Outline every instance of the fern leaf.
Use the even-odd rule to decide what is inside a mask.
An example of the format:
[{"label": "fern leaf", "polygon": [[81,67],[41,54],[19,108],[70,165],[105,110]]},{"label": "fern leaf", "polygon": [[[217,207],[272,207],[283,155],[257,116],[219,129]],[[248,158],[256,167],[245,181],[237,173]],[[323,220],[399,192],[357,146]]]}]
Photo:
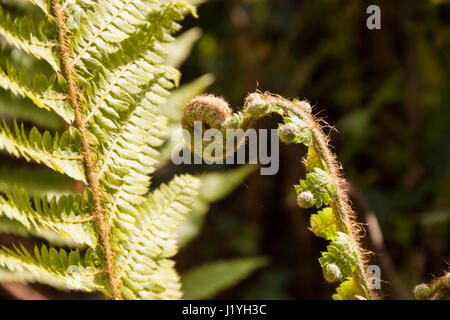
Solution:
[{"label": "fern leaf", "polygon": [[26,0],[29,2],[34,5],[38,6],[46,15],[49,15],[50,11],[51,5],[49,0]]},{"label": "fern leaf", "polygon": [[268,265],[268,259],[263,257],[254,257],[250,258],[242,258],[227,260],[217,261],[199,266],[189,271],[182,276],[182,280],[184,293],[184,299],[190,300],[205,299],[209,299],[213,298],[219,293],[235,285],[247,277],[253,272],[258,269]]},{"label": "fern leaf", "polygon": [[22,156],[28,161],[33,160],[38,163],[42,163],[54,170],[67,175],[77,180],[85,181],[84,170],[80,155],[73,150],[77,150],[80,143],[79,134],[74,128],[70,134],[66,131],[59,137],[58,133],[53,136],[46,130],[43,135],[35,127],[27,134],[22,123],[20,127],[14,121],[14,129],[9,128],[4,121],[0,126],[0,148],[17,157]]},{"label": "fern leaf", "polygon": [[318,214],[313,214],[310,219],[311,229],[316,236],[324,238],[328,240],[334,239],[337,235],[337,231],[336,224],[334,220],[334,216],[331,208],[328,207],[318,212]]},{"label": "fern leaf", "polygon": [[63,290],[72,289],[86,291],[99,290],[106,291],[104,284],[104,277],[101,272],[94,264],[92,260],[92,250],[88,250],[83,260],[77,250],[68,253],[62,249],[59,252],[53,248],[47,249],[47,246],[42,246],[40,251],[36,246],[34,252],[34,257],[24,248],[12,250],[3,246],[0,249],[0,268],[0,276],[6,271],[13,272],[16,276],[14,280],[24,282],[38,282],[56,287]]},{"label": "fern leaf", "polygon": [[53,38],[56,30],[55,24],[44,20],[40,23],[36,23],[28,17],[19,17],[13,18],[10,13],[7,12],[0,6],[0,35],[8,42],[12,45],[28,53],[33,54],[36,58],[46,60],[56,72],[60,69],[57,62],[55,49],[56,45],[55,41],[49,40],[49,38]]},{"label": "fern leaf", "polygon": [[169,119],[170,123],[174,123],[179,124],[182,117],[183,112],[184,108],[190,99],[199,94],[205,91],[214,81],[214,76],[211,74],[206,74],[174,90],[161,109],[161,114]]},{"label": "fern leaf", "polygon": [[149,196],[147,201],[137,210],[135,214],[122,212],[120,219],[115,219],[116,228],[114,234],[118,241],[116,249],[116,264],[120,269],[118,278],[122,280],[121,287],[123,295],[130,299],[177,299],[181,298],[179,279],[173,267],[173,261],[169,260],[177,251],[176,240],[174,232],[180,222],[189,211],[189,207],[195,198],[199,182],[194,178],[188,175],[176,176],[168,185],[162,185]]},{"label": "fern leaf", "polygon": [[34,77],[31,82],[25,69],[23,69],[18,75],[9,63],[7,63],[5,71],[0,67],[0,87],[22,97],[26,97],[30,99],[39,107],[48,110],[53,110],[68,123],[72,123],[74,116],[73,112],[67,100],[66,95],[59,92],[54,89],[57,85],[54,77],[48,78],[46,76],[39,74]]},{"label": "fern leaf", "polygon": [[186,60],[190,53],[195,43],[201,38],[202,32],[200,28],[196,27],[185,32],[176,38],[176,41],[168,45],[167,48],[168,54],[166,58],[166,63],[171,66],[178,68]]},{"label": "fern leaf", "polygon": [[0,216],[0,233],[14,235],[22,237],[31,237],[31,236],[47,240],[47,241],[53,245],[64,247],[77,248],[84,247],[69,238],[64,237],[59,233],[52,230],[40,228],[35,228],[31,226],[28,228],[26,227],[17,220],[11,219],[5,216]]},{"label": "fern leaf", "polygon": [[55,231],[64,237],[69,238],[80,244],[85,244],[95,248],[97,241],[92,222],[92,217],[89,213],[93,210],[88,208],[92,206],[92,197],[89,192],[85,192],[84,198],[79,194],[66,196],[62,196],[57,200],[55,196],[49,201],[45,195],[42,199],[36,194],[32,201],[24,189],[14,188],[11,193],[5,189],[5,196],[0,196],[0,216],[4,215],[10,219],[14,219],[18,221],[29,230],[34,230],[38,232],[43,229]]},{"label": "fern leaf", "polygon": [[145,200],[140,196],[147,192],[149,184],[149,174],[152,173],[157,162],[158,153],[155,148],[162,143],[161,136],[165,129],[165,122],[163,118],[156,116],[156,104],[160,98],[151,92],[148,92],[138,104],[138,106],[127,118],[126,122],[111,142],[105,143],[99,146],[101,156],[98,163],[99,167],[99,175],[101,184],[108,193],[105,197],[106,201],[106,205],[111,216],[114,217],[117,211],[133,208]]},{"label": "fern leaf", "polygon": [[2,185],[9,189],[11,189],[18,185],[27,190],[28,194],[34,194],[36,193],[42,195],[47,194],[47,196],[61,196],[69,193],[73,191],[73,180],[66,176],[46,168],[32,168],[22,165],[15,165],[13,166],[0,166],[0,190],[2,190]]},{"label": "fern leaf", "polygon": [[9,123],[14,119],[31,122],[40,127],[56,131],[63,129],[63,121],[58,115],[53,112],[43,109],[37,108],[29,99],[16,96],[0,88],[0,116]]},{"label": "fern leaf", "polygon": [[[327,251],[322,253],[322,257],[318,259],[322,267],[326,271],[328,265],[333,264],[339,268],[337,273],[339,274],[338,278],[346,277],[350,277],[353,271],[357,268],[358,256],[351,239],[347,234],[338,231],[336,237],[332,240],[331,244],[327,246]],[[335,280],[341,280],[340,278]]]}]

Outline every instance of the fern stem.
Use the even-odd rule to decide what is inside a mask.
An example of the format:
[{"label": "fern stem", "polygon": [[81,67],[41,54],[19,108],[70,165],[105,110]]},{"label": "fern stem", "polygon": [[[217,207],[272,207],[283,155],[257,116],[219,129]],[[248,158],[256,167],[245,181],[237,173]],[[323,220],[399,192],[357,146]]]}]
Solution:
[{"label": "fern stem", "polygon": [[121,299],[118,279],[115,272],[114,260],[109,235],[110,227],[105,218],[105,212],[102,203],[99,180],[95,173],[94,161],[92,155],[91,144],[88,135],[88,129],[86,120],[83,115],[82,108],[79,102],[80,91],[75,80],[75,71],[69,55],[67,30],[65,22],[65,14],[61,7],[59,0],[52,0],[54,15],[58,29],[58,46],[60,51],[63,74],[68,84],[68,90],[67,95],[70,103],[75,115],[75,122],[74,124],[81,134],[82,152],[86,173],[86,180],[94,195],[94,209],[93,216],[97,223],[100,230],[100,238],[105,254],[105,269],[112,291],[112,295],[115,300]]}]

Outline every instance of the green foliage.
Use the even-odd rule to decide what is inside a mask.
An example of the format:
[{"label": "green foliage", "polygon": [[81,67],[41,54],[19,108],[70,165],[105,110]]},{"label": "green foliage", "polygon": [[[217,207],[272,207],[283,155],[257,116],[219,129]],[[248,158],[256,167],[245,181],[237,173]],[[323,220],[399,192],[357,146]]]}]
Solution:
[{"label": "green foliage", "polygon": [[64,93],[60,91],[62,85],[57,81],[62,81],[61,79],[54,76],[50,78],[42,74],[35,75],[31,81],[26,69],[21,69],[19,74],[8,61],[4,69],[0,68],[0,85],[4,90],[9,90],[16,95],[23,97],[26,97],[33,101],[35,105],[41,108],[54,111],[68,123],[72,122],[74,119],[73,111],[70,106]]},{"label": "green foliage", "polygon": [[348,279],[341,283],[341,284],[337,289],[337,293],[331,297],[335,300],[364,300],[366,299],[356,294],[355,290],[355,286],[352,279]]},{"label": "green foliage", "polygon": [[[321,169],[316,167],[314,170],[306,175],[306,180],[301,180],[299,185],[295,186],[295,190],[299,196],[299,205],[303,207],[308,208],[312,206],[319,208],[325,205],[329,205],[331,201],[334,197],[336,193],[336,188],[335,186],[330,178],[328,173]],[[303,192],[310,192],[311,196],[305,200],[301,197]]]},{"label": "green foliage", "polygon": [[320,211],[316,214],[311,215],[310,221],[311,227],[311,231],[317,236],[325,239],[330,240],[334,239],[337,235],[337,231],[336,224],[333,213],[331,208],[327,207]]},{"label": "green foliage", "polygon": [[[114,2],[81,0],[66,3],[65,17],[58,16],[58,8],[48,1],[33,0],[28,3],[9,4],[26,11],[39,7],[45,14],[33,20],[17,12],[9,13],[1,6],[0,34],[8,47],[0,52],[5,59],[0,66],[0,110],[5,118],[0,127],[0,149],[14,156],[53,169],[54,173],[41,168],[1,166],[0,170],[2,183],[0,198],[0,231],[23,236],[33,236],[46,240],[53,246],[77,247],[86,252],[81,256],[79,250],[69,251],[43,246],[30,254],[22,245],[20,249],[4,247],[0,250],[0,281],[39,282],[64,290],[99,291],[114,298],[137,299],[178,299],[182,297],[180,281],[171,258],[178,252],[177,240],[181,237],[183,246],[198,233],[210,203],[226,197],[254,168],[244,167],[229,173],[208,173],[196,178],[186,174],[176,176],[150,192],[150,174],[168,160],[163,154],[171,145],[164,142],[177,127],[185,103],[212,83],[214,77],[206,75],[174,91],[172,95],[169,90],[178,85],[180,74],[176,69],[183,61],[200,35],[199,29],[193,29],[183,34],[173,43],[172,33],[181,27],[176,23],[189,11],[195,15],[195,10],[184,1],[119,0]],[[264,263],[262,259],[250,260],[230,265],[240,274],[222,281],[217,290],[236,282]],[[15,118],[29,120],[48,129],[43,131],[19,122]],[[179,226],[192,208],[193,212],[183,226]],[[65,28],[69,38],[61,44]],[[68,44],[68,58],[61,50]],[[45,61],[48,65],[40,65],[35,58]],[[182,238],[180,230],[189,230]],[[81,107],[78,111],[73,95]]]},{"label": "green foliage", "polygon": [[101,253],[88,249],[82,258],[78,250],[67,252],[63,249],[57,250],[54,248],[47,249],[46,245],[40,248],[35,247],[33,257],[24,247],[11,249],[4,247],[0,248],[0,279],[7,281],[19,281],[23,280],[44,283],[63,290],[72,289],[85,291],[100,290],[106,291],[102,284],[104,282],[103,275],[100,269],[99,270]]},{"label": "green foliage", "polygon": [[214,171],[201,174],[196,176],[200,181],[200,186],[199,193],[192,206],[192,211],[186,220],[182,222],[180,226],[177,230],[178,240],[179,245],[182,247],[186,245],[200,233],[204,220],[206,214],[209,210],[211,204],[224,198],[237,188],[245,178],[254,171],[256,167],[248,165],[236,169],[221,171]]},{"label": "green foliage", "polygon": [[[42,9],[44,16],[34,19],[7,12],[1,6],[0,33],[4,42],[15,49],[0,51],[5,60],[0,67],[0,85],[5,91],[1,110],[6,116],[28,118],[13,110],[7,91],[15,95],[15,99],[30,108],[29,100],[36,106],[58,115],[65,123],[65,130],[52,133],[14,121],[3,121],[0,130],[0,148],[12,155],[50,168],[75,180],[70,181],[54,176],[55,188],[34,181],[49,173],[26,168],[7,175],[8,167],[1,167],[3,185],[0,197],[0,231],[42,238],[55,245],[88,247],[83,256],[77,250],[69,252],[43,246],[30,254],[25,248],[15,249],[4,247],[0,250],[0,279],[9,281],[40,282],[65,290],[72,289],[85,291],[98,290],[111,297],[133,299],[173,299],[181,297],[179,278],[171,258],[177,253],[176,230],[189,211],[197,195],[200,180],[188,175],[180,175],[149,193],[150,177],[160,159],[158,150],[167,134],[167,120],[159,111],[170,94],[169,90],[179,83],[179,72],[165,62],[166,44],[173,41],[171,34],[180,27],[176,22],[193,8],[183,1],[99,1],[79,0],[68,3],[62,22],[57,9],[47,1],[29,1]],[[16,71],[21,62],[8,57],[14,50],[29,53],[49,64],[43,68],[45,75],[35,71],[38,67]],[[192,87],[188,87],[180,96],[199,90],[212,80],[205,78]],[[76,180],[85,184],[84,192],[72,192]],[[74,94],[81,107],[79,115],[72,98]],[[67,42],[60,43],[65,28],[68,32]],[[67,44],[69,49],[68,57],[61,52]],[[115,257],[110,266],[108,258],[111,254]],[[99,212],[98,203],[103,207],[104,216]],[[75,70],[66,69],[71,63]],[[78,87],[71,85],[75,81]]]},{"label": "green foliage", "polygon": [[80,146],[80,138],[79,133],[74,127],[70,131],[65,131],[61,136],[57,133],[52,137],[51,132],[45,131],[42,135],[37,128],[33,127],[28,134],[26,131],[23,124],[19,126],[15,121],[12,130],[4,121],[0,126],[0,148],[17,157],[22,157],[29,161],[33,160],[37,163],[42,163],[54,170],[67,175],[77,180],[85,181],[84,169],[80,154],[76,152]]},{"label": "green foliage", "polygon": [[342,280],[342,277],[350,277],[355,270],[357,266],[358,262],[358,255],[355,249],[351,238],[346,234],[341,232],[337,232],[336,237],[332,240],[331,244],[327,246],[327,251],[322,253],[322,256],[319,260],[320,263],[325,272],[327,272],[327,266],[333,264],[338,267],[342,275],[336,280]]},{"label": "green foliage", "polygon": [[223,291],[233,286],[245,278],[254,271],[267,265],[268,261],[267,258],[261,257],[250,257],[248,258],[237,258],[230,260],[217,261],[199,266],[196,267],[183,274],[182,279],[184,293],[184,299],[192,300],[203,299],[208,299],[212,298],[222,291]]},{"label": "green foliage", "polygon": [[12,17],[12,15],[1,7],[0,8],[0,20],[2,23],[0,26],[0,35],[10,44],[28,53],[32,54],[39,59],[43,59],[49,63],[55,70],[59,69],[57,60],[56,49],[56,42],[50,39],[55,38],[56,28],[54,20],[41,20],[39,24],[36,24],[33,20],[28,17]]}]

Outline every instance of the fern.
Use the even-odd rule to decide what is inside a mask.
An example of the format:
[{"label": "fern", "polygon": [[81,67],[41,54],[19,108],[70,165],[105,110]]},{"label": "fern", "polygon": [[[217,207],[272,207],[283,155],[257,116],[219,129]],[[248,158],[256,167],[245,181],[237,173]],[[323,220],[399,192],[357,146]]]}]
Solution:
[{"label": "fern", "polygon": [[267,258],[261,257],[250,257],[248,258],[237,258],[229,260],[217,261],[199,266],[196,267],[183,274],[182,281],[183,284],[184,298],[188,300],[205,299],[213,298],[215,296],[220,292],[226,290],[245,278],[251,273],[257,269],[264,267],[268,264]]},{"label": "fern", "polygon": [[[253,93],[248,96],[245,102],[243,111],[233,114],[228,105],[223,99],[208,95],[193,98],[186,107],[182,121],[183,128],[190,132],[191,141],[186,141],[192,150],[202,156],[204,148],[209,144],[205,142],[199,147],[194,140],[194,121],[203,121],[206,126],[221,130],[224,138],[223,146],[226,146],[226,129],[249,129],[257,119],[273,113],[281,115],[284,123],[280,125],[279,130],[280,139],[287,143],[302,143],[308,147],[308,155],[305,162],[307,169],[306,179],[300,181],[300,184],[295,186],[299,206],[306,208],[314,207],[319,208],[327,206],[311,219],[312,231],[317,235],[331,241],[330,245],[319,260],[326,280],[332,282],[340,282],[341,284],[334,298],[339,299],[359,298],[370,299],[372,296],[366,282],[366,273],[364,253],[359,244],[358,227],[353,220],[354,215],[350,206],[343,188],[344,182],[342,178],[334,156],[329,150],[327,138],[323,133],[318,122],[311,114],[311,107],[307,102],[295,100],[291,101],[266,93]],[[235,145],[235,149],[244,142],[245,134]],[[225,149],[221,156],[227,157],[231,151]]]},{"label": "fern", "polygon": [[414,293],[417,299],[424,300],[450,300],[450,271],[446,271],[442,277],[436,279],[429,284],[424,283],[419,285],[415,287]]},{"label": "fern", "polygon": [[[159,162],[158,150],[167,134],[167,119],[159,112],[173,86],[178,84],[179,72],[165,62],[166,45],[173,40],[171,33],[179,29],[177,22],[189,11],[195,14],[194,8],[184,1],[119,0],[114,2],[81,0],[62,3],[58,0],[29,0],[30,4],[39,7],[43,14],[38,22],[23,16],[16,16],[2,7],[0,13],[0,34],[11,50],[2,50],[3,61],[0,67],[0,87],[19,97],[28,99],[37,107],[57,115],[66,123],[64,132],[39,131],[16,121],[3,121],[0,127],[0,149],[16,157],[42,164],[83,184],[85,191],[54,196],[41,191],[30,197],[31,190],[16,185],[20,180],[6,180],[0,200],[1,230],[17,234],[38,236],[54,244],[88,249],[67,251],[39,245],[32,254],[22,247],[0,248],[0,280],[44,283],[64,290],[71,289],[86,291],[98,290],[115,299],[173,299],[181,297],[181,286],[171,258],[177,251],[176,230],[197,197],[200,180],[188,175],[180,175],[149,193],[150,177]],[[6,54],[12,50],[19,50],[47,63],[49,68],[43,73],[28,72]]]}]

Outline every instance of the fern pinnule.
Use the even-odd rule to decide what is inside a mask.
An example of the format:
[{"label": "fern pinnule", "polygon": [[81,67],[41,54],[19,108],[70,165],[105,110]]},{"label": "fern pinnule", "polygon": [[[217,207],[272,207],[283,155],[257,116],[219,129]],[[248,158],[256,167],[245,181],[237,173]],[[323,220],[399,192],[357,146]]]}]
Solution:
[{"label": "fern pinnule", "polygon": [[[306,161],[307,175],[305,180],[301,180],[299,185],[295,186],[298,197],[298,205],[308,208],[314,206],[318,208],[329,206],[312,218],[313,232],[328,239],[332,242],[319,260],[327,279],[331,279],[330,273],[334,274],[336,280],[342,282],[337,298],[341,297],[370,299],[372,297],[366,282],[365,253],[361,248],[359,242],[360,227],[354,220],[354,215],[343,187],[345,182],[341,175],[341,171],[335,157],[329,149],[327,136],[323,133],[319,122],[311,113],[311,106],[305,101],[291,101],[272,94],[255,92],[247,96],[242,112],[231,114],[228,104],[221,98],[205,95],[194,98],[187,105],[182,122],[183,126],[188,132],[191,140],[187,141],[192,151],[203,157],[203,150],[210,143],[202,141],[200,146],[194,139],[194,121],[204,121],[203,128],[209,127],[221,130],[225,141],[227,136],[227,129],[249,129],[257,119],[273,113],[281,114],[284,124],[280,125],[279,130],[281,140],[288,143],[302,143],[308,147],[308,155]],[[234,146],[233,152],[245,139],[245,133]],[[231,150],[217,156],[226,157]]]}]

